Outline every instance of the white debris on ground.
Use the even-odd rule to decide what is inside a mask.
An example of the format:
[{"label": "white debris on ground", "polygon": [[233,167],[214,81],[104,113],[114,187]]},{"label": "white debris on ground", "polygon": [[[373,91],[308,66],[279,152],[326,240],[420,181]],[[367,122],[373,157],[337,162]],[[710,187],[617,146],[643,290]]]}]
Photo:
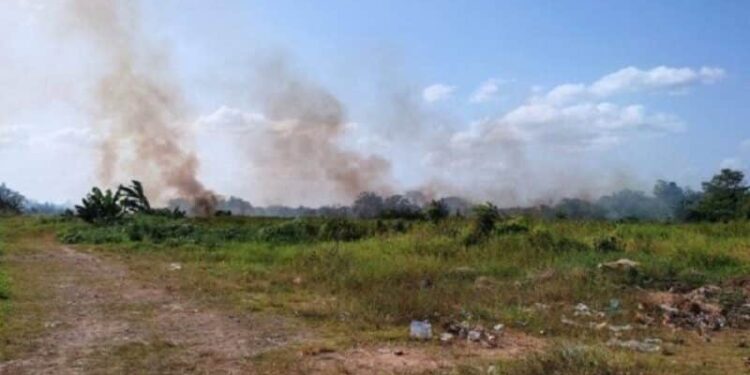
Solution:
[{"label": "white debris on ground", "polygon": [[427,321],[423,321],[413,320],[410,325],[410,337],[414,339],[423,340],[428,340],[432,338],[432,328],[431,324]]},{"label": "white debris on ground", "polygon": [[182,269],[182,265],[179,263],[175,262],[168,264],[168,270],[171,271],[177,271]]}]

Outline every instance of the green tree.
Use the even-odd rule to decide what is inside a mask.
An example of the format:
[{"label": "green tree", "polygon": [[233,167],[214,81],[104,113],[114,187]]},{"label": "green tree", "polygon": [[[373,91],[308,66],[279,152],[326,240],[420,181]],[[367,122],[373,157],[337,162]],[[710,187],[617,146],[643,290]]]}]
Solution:
[{"label": "green tree", "polygon": [[425,215],[432,223],[437,223],[443,220],[449,216],[449,211],[447,207],[442,200],[432,200],[425,208]]},{"label": "green tree", "polygon": [[473,208],[473,219],[471,229],[467,236],[464,239],[464,244],[467,246],[475,245],[489,237],[495,229],[496,224],[501,218],[501,213],[497,206],[487,201],[486,203],[478,205]]},{"label": "green tree", "polygon": [[667,211],[669,218],[680,218],[684,216],[684,208],[686,201],[686,191],[674,182],[669,182],[659,179],[653,189],[653,195],[664,207]]},{"label": "green tree", "polygon": [[26,201],[25,197],[19,193],[9,188],[4,184],[0,184],[0,215],[16,215],[21,213],[23,209],[24,205]]},{"label": "green tree", "polygon": [[748,204],[748,187],[744,181],[744,174],[740,171],[728,169],[722,169],[720,173],[716,175],[709,181],[702,184],[703,188],[703,196],[696,209],[699,218],[711,221],[726,221],[746,217],[747,215],[746,208]]}]

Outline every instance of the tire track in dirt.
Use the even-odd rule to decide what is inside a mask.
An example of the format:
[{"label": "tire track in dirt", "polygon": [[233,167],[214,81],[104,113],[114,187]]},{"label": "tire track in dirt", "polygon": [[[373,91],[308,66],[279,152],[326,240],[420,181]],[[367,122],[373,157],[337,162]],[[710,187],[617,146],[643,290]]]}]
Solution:
[{"label": "tire track in dirt", "polygon": [[45,331],[35,343],[33,351],[20,359],[0,364],[0,374],[33,374],[188,373],[234,374],[252,372],[251,358],[266,351],[278,348],[298,338],[291,334],[290,323],[281,318],[256,315],[236,316],[205,308],[195,302],[159,286],[143,284],[132,277],[126,267],[113,260],[78,251],[67,246],[15,256],[12,261],[17,267],[38,273],[42,284],[52,288],[52,297],[38,301],[46,312]]}]

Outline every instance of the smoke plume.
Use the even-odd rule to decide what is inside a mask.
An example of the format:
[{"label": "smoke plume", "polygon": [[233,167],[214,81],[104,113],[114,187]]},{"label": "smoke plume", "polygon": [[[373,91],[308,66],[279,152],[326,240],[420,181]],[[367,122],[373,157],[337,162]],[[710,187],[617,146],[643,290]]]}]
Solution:
[{"label": "smoke plume", "polygon": [[261,191],[268,201],[278,203],[294,199],[299,202],[315,204],[337,202],[350,202],[362,191],[391,192],[391,178],[390,163],[382,157],[368,156],[344,148],[339,144],[347,126],[346,112],[340,101],[329,92],[292,72],[280,58],[260,67],[255,87],[255,98],[262,108],[266,123],[262,131],[254,133],[252,141],[253,147],[247,150],[256,173],[255,183],[261,186]]},{"label": "smoke plume", "polygon": [[139,36],[140,22],[135,2],[88,0],[67,0],[66,7],[69,25],[93,45],[106,67],[105,73],[99,80],[93,93],[96,128],[103,140],[100,145],[98,165],[98,176],[104,184],[134,176],[142,180],[158,200],[163,200],[172,195],[177,195],[194,201],[195,214],[204,215],[213,213],[216,197],[197,179],[198,161],[195,154],[184,146],[185,134],[180,125],[185,123],[186,104],[179,88],[170,78],[167,59]]}]

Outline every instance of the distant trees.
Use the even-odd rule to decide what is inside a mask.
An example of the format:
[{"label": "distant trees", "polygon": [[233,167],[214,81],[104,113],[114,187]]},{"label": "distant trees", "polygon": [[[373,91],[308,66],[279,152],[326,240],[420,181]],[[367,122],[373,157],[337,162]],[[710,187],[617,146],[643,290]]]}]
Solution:
[{"label": "distant trees", "polygon": [[575,198],[564,198],[550,210],[554,212],[554,216],[558,218],[583,219],[601,219],[605,218],[605,210],[595,203],[587,200]]},{"label": "distant trees", "polygon": [[353,203],[352,210],[355,216],[361,218],[376,218],[383,211],[384,205],[384,201],[382,197],[373,192],[361,192]]},{"label": "distant trees", "polygon": [[23,210],[26,199],[23,195],[9,188],[4,184],[0,184],[0,215],[15,215],[20,214]]},{"label": "distant trees", "polygon": [[635,218],[639,219],[652,220],[666,219],[671,215],[667,208],[657,198],[647,196],[644,192],[627,189],[602,197],[598,200],[597,205],[604,213],[607,219],[631,219]]},{"label": "distant trees", "polygon": [[[654,186],[651,195],[641,191],[625,189],[593,200],[571,198],[563,199],[553,206],[502,209],[492,206],[501,216],[514,215],[538,215],[550,218],[626,220],[722,221],[750,218],[750,187],[746,184],[743,172],[725,169],[702,184],[702,191],[694,191],[669,181],[659,180]],[[429,201],[424,194],[412,191],[402,195],[398,194],[385,197],[373,192],[360,193],[351,206],[291,207],[280,205],[257,207],[237,197],[219,198],[217,208],[223,214],[286,217],[316,216],[344,218],[348,217],[390,219],[425,219],[438,222],[452,215],[471,216],[477,218],[478,213],[467,200],[456,196]],[[170,205],[174,210],[153,208],[140,181],[133,181],[129,186],[121,186],[114,192],[94,188],[76,209],[79,217],[91,222],[109,222],[127,214],[143,214],[176,217],[184,216],[184,210],[190,210],[190,202],[184,199],[170,200]],[[2,185],[0,189],[0,212],[21,212],[24,202],[23,197]]]},{"label": "distant trees", "polygon": [[744,180],[744,174],[740,171],[728,169],[722,169],[720,173],[716,175],[709,181],[703,183],[703,196],[693,209],[693,217],[696,219],[712,221],[725,221],[739,219],[748,217],[748,206],[749,202],[748,189],[749,189]]},{"label": "distant trees", "polygon": [[433,200],[424,208],[425,215],[427,219],[434,223],[438,223],[448,217],[450,213],[447,206],[442,200]]}]

